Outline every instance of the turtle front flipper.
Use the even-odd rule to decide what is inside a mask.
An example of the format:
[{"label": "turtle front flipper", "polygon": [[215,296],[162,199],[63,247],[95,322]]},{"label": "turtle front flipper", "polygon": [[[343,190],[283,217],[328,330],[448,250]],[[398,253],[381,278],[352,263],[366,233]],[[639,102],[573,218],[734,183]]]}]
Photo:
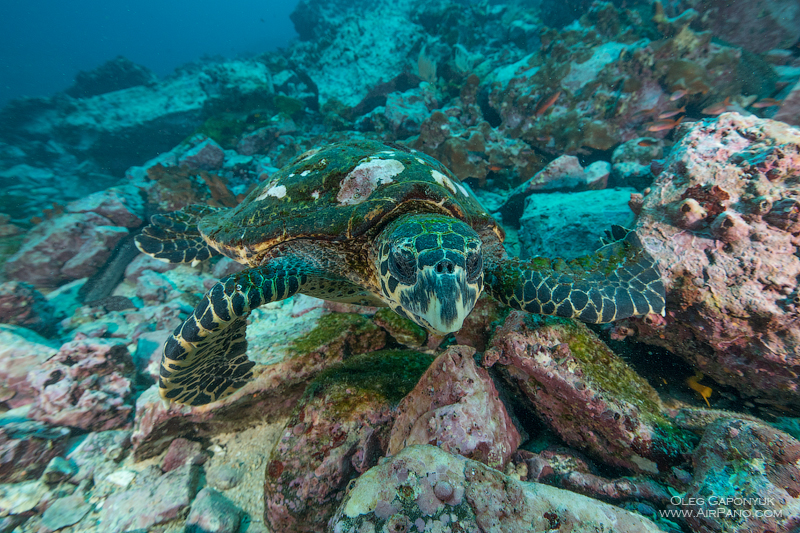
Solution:
[{"label": "turtle front flipper", "polygon": [[616,226],[611,234],[616,240],[604,245],[594,254],[569,261],[535,258],[528,260],[510,259],[487,265],[485,285],[493,297],[513,308],[533,313],[568,317],[591,323],[605,323],[635,316],[642,316],[652,313],[663,315],[665,308],[665,290],[656,261],[642,246],[636,234]]},{"label": "turtle front flipper", "polygon": [[219,281],[208,291],[189,317],[172,334],[165,343],[161,364],[158,387],[163,398],[187,405],[203,405],[225,398],[244,385],[252,376],[253,363],[247,359],[246,318],[250,311],[263,304],[284,299],[296,294],[306,282],[308,276],[301,266],[289,258],[280,258],[262,266],[235,273]]},{"label": "turtle front flipper", "polygon": [[218,254],[217,250],[209,246],[203,238],[197,227],[198,222],[204,217],[223,209],[208,206],[192,205],[171,213],[152,215],[151,224],[143,229],[142,233],[135,237],[136,246],[140,251],[157,259],[171,263],[190,263],[194,264]]}]

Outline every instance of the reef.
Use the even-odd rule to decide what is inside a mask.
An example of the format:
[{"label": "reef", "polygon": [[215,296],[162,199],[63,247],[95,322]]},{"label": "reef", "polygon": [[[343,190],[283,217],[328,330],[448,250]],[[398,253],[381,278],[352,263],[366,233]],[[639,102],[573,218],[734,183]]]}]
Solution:
[{"label": "reef", "polygon": [[[791,532],[800,528],[800,328],[800,51],[800,12],[783,0],[753,3],[710,0],[595,2],[569,0],[536,8],[529,2],[301,0],[291,16],[300,38],[286,49],[243,59],[198,60],[164,79],[121,57],[80,75],[64,94],[15,100],[0,111],[0,505],[0,531],[31,532],[387,532],[542,531]],[[133,238],[152,215],[197,203],[229,208],[307,149],[343,139],[371,139],[400,144],[435,157],[453,171],[502,225],[511,255],[574,258],[602,245],[612,224],[629,227],[659,263],[667,290],[667,313],[600,326],[509,311],[485,295],[458,332],[444,337],[430,334],[390,310],[327,302],[301,295],[253,310],[247,332],[254,379],[235,393],[211,406],[191,407],[161,401],[156,386],[163,343],[217,280],[243,267],[219,256],[198,265],[171,265],[134,253]]]}]

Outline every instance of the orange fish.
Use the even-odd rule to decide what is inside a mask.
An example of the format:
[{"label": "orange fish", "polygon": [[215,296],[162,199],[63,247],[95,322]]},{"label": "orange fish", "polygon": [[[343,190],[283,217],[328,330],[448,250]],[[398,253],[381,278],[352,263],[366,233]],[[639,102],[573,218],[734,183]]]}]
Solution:
[{"label": "orange fish", "polygon": [[503,167],[496,165],[489,165],[488,168],[488,170],[495,172],[503,170]]},{"label": "orange fish", "polygon": [[686,112],[686,106],[682,107],[683,108],[662,113],[658,115],[658,119],[661,120],[673,117],[679,114],[681,114]]},{"label": "orange fish", "polygon": [[663,120],[657,121],[651,124],[647,129],[647,131],[656,132],[662,131],[666,131],[674,128],[679,125],[682,121],[684,117],[681,117],[676,120]]},{"label": "orange fish", "polygon": [[727,110],[730,105],[730,97],[726,97],[724,101],[712,105],[701,110],[701,114],[712,115],[718,115],[723,113]]},{"label": "orange fish", "polygon": [[675,101],[683,97],[687,94],[687,90],[685,89],[675,90],[671,95],[670,94],[669,101]]},{"label": "orange fish", "polygon": [[557,100],[560,97],[561,91],[558,91],[544,102],[544,103],[539,106],[535,112],[535,117],[541,117]]},{"label": "orange fish", "polygon": [[765,98],[750,105],[750,107],[757,108],[763,108],[775,106],[779,106],[782,104],[782,100],[777,100],[773,98]]},{"label": "orange fish", "polygon": [[643,140],[638,142],[637,145],[643,147],[649,147],[657,144],[659,142],[658,141],[651,139],[645,139]]}]

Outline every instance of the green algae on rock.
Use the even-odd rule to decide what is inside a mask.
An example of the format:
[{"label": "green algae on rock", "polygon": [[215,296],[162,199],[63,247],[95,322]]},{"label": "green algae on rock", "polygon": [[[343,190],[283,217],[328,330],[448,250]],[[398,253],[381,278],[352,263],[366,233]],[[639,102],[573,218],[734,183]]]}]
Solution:
[{"label": "green algae on rock", "polygon": [[398,403],[414,386],[433,359],[430,355],[410,350],[384,350],[352,357],[321,372],[309,385],[288,422],[282,436],[269,454],[264,487],[265,503],[265,520],[274,531],[315,532],[332,516],[349,482],[376,464],[379,458],[386,453],[395,410]]},{"label": "green algae on rock", "polygon": [[519,387],[539,414],[567,444],[583,450],[607,463],[636,472],[653,474],[668,472],[670,467],[687,463],[697,438],[691,432],[682,430],[670,421],[656,391],[585,326],[577,322],[557,318],[530,316],[512,313],[504,325],[496,331],[489,350],[484,355],[484,365],[499,363],[504,376]]}]

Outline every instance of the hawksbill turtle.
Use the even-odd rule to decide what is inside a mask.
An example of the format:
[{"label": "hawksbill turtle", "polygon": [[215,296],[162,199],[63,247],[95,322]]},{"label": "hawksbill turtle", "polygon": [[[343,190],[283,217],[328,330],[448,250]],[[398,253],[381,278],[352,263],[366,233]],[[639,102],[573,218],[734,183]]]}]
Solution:
[{"label": "hawksbill turtle", "polygon": [[171,214],[156,215],[135,241],[141,252],[172,263],[195,263],[221,253],[248,267],[217,282],[165,343],[158,385],[162,398],[190,405],[204,405],[226,397],[248,381],[254,363],[247,359],[246,317],[256,307],[301,293],[333,301],[388,307],[431,332],[442,334],[458,331],[484,290],[504,305],[527,312],[568,317],[595,324],[664,311],[665,291],[655,259],[643,249],[635,234],[615,227],[612,240],[593,254],[570,261],[535,258],[527,261],[509,257],[503,247],[504,232],[468,189],[441,163],[424,154],[401,146],[370,141],[350,141],[306,152],[258,186],[234,209],[193,205]]}]

